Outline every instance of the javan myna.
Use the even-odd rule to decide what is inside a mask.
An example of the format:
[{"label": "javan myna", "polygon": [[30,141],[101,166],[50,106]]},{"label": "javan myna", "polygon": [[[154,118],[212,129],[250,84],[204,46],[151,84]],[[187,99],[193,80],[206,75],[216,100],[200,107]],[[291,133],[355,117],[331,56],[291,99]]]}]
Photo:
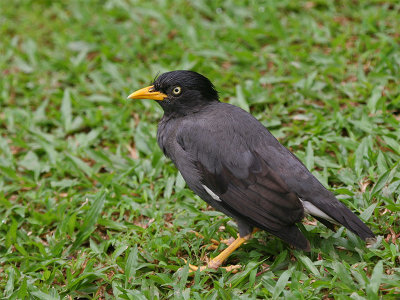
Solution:
[{"label": "javan myna", "polygon": [[219,101],[218,93],[209,79],[193,71],[180,70],[165,73],[159,76],[151,86],[143,88],[129,95],[128,99],[157,99],[165,113],[158,126],[157,139],[160,147],[166,156],[170,158],[181,173],[187,184],[192,190],[211,206],[236,220],[240,237],[207,265],[211,268],[218,268],[233,251],[250,238],[254,228],[258,228],[267,231],[299,249],[310,251],[310,244],[296,225],[307,214],[311,215],[333,230],[333,224],[341,224],[365,240],[374,239],[374,234],[367,226],[316,179],[296,156],[286,148],[256,119],[250,114],[238,107]]}]

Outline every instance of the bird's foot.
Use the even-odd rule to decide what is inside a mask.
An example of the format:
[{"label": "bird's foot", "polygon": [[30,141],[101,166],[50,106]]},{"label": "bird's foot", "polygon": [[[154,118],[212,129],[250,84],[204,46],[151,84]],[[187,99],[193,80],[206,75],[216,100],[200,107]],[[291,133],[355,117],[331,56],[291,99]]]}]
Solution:
[{"label": "bird's foot", "polygon": [[[211,259],[206,266],[201,266],[199,267],[188,263],[191,273],[195,272],[198,270],[200,270],[200,272],[204,271],[208,269],[212,269],[216,270],[219,269],[223,269],[227,272],[237,273],[242,266],[240,265],[232,265],[224,267],[221,266],[223,262],[224,261],[222,261],[215,259]],[[186,260],[182,258],[185,262],[186,264],[187,262]]]},{"label": "bird's foot", "polygon": [[[208,262],[207,266],[198,267],[190,264],[189,265],[190,270],[193,272],[197,271],[199,268],[201,272],[202,271],[206,269],[216,269],[220,268],[222,264],[229,256],[232,253],[241,245],[251,238],[251,234],[248,235],[243,237],[239,237],[232,242],[226,249],[222,251],[219,255]],[[223,267],[222,268],[223,268],[228,271],[235,273],[242,266],[238,265],[233,266]],[[185,261],[187,264],[186,260]]]}]

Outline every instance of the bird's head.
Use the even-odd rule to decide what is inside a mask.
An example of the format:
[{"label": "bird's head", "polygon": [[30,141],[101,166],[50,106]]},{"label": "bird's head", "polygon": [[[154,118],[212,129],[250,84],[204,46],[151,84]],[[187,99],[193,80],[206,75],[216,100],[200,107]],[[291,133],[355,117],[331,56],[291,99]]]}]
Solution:
[{"label": "bird's head", "polygon": [[186,114],[203,106],[214,101],[218,101],[218,93],[212,83],[204,76],[193,71],[179,70],[164,73],[159,76],[153,83],[152,85],[136,91],[127,97],[130,99],[150,99],[157,100],[166,113],[171,112]]}]

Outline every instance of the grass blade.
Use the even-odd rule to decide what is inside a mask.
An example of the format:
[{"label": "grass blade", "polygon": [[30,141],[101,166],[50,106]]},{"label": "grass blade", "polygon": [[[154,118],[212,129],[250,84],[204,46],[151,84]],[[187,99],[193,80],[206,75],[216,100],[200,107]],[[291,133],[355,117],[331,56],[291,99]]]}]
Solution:
[{"label": "grass blade", "polygon": [[366,288],[368,299],[378,299],[378,292],[383,276],[383,262],[381,259],[376,265],[373,270],[372,274],[370,278],[370,281]]},{"label": "grass blade", "polygon": [[274,290],[272,295],[272,299],[277,299],[280,295],[284,289],[294,269],[294,267],[291,267],[291,268],[283,272],[280,276],[277,282]]},{"label": "grass blade", "polygon": [[87,213],[85,218],[78,235],[73,245],[73,249],[74,249],[79,246],[82,242],[86,240],[94,230],[96,226],[97,222],[97,220],[99,217],[102,211],[104,205],[105,199],[105,194],[103,191],[96,199]]}]

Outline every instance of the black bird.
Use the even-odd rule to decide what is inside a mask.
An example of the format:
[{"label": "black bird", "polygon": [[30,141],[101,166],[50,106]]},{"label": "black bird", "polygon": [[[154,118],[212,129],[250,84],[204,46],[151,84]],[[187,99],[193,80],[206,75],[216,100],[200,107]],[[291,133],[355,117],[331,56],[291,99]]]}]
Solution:
[{"label": "black bird", "polygon": [[257,228],[267,231],[299,249],[310,251],[310,244],[296,225],[308,213],[333,230],[333,223],[342,225],[365,240],[371,240],[375,237],[370,229],[315,178],[295,155],[282,145],[278,141],[261,123],[250,114],[238,107],[219,101],[218,93],[209,79],[193,71],[180,70],[165,73],[159,76],[151,86],[138,90],[130,95],[128,99],[153,99],[158,101],[165,113],[158,126],[157,141],[164,154],[172,160],[181,173],[187,184],[192,190],[211,206],[236,220],[240,237],[219,255],[209,263],[208,267],[217,268],[237,247],[250,238],[253,229]]}]

